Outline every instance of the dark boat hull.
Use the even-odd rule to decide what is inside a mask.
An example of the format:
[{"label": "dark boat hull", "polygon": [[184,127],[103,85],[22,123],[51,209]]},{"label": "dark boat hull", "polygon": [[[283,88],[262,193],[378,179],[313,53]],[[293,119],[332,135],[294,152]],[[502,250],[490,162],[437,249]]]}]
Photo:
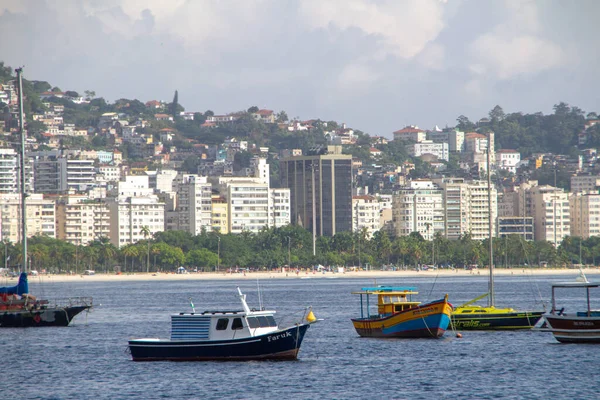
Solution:
[{"label": "dark boat hull", "polygon": [[548,326],[548,331],[552,332],[557,341],[563,343],[600,343],[600,317],[589,317],[558,315],[548,314],[543,316]]},{"label": "dark boat hull", "polygon": [[129,341],[129,347],[133,361],[208,361],[212,360],[225,361],[268,360],[296,360],[303,338],[310,324],[303,324],[264,335],[240,339],[211,341],[191,340],[134,339]]},{"label": "dark boat hull", "polygon": [[464,330],[510,330],[531,329],[539,320],[544,312],[520,312],[498,313],[480,313],[458,314],[452,314],[452,322],[455,329]]},{"label": "dark boat hull", "polygon": [[6,310],[0,311],[0,328],[6,328],[41,327],[65,327],[69,325],[75,316],[82,312],[91,308],[89,305],[83,305],[81,306],[75,306],[48,308],[39,310]]}]

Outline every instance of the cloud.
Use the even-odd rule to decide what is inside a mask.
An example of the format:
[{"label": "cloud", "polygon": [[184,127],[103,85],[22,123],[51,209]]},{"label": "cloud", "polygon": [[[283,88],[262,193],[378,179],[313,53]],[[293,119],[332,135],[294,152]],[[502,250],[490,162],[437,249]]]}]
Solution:
[{"label": "cloud", "polygon": [[505,81],[514,79],[531,78],[543,72],[559,68],[565,65],[567,57],[561,46],[544,36],[537,3],[532,0],[507,0],[502,4],[504,18],[497,23],[490,31],[482,33],[471,41],[467,48],[468,66],[471,76],[464,87],[466,93],[477,95],[485,94],[485,87],[489,84],[493,85],[495,81]]},{"label": "cloud", "polygon": [[505,37],[495,34],[486,34],[479,38],[471,45],[471,49],[478,64],[472,66],[472,70],[482,74],[492,73],[500,79],[505,80],[521,75],[530,75],[563,65],[564,61],[563,53],[560,47],[548,41],[529,35],[523,35],[515,37]]},{"label": "cloud", "polygon": [[437,0],[405,1],[401,2],[393,0],[375,2],[363,0],[302,0],[300,4],[300,13],[309,27],[313,29],[324,29],[332,32],[336,28],[341,30],[358,29],[367,35],[372,35],[377,39],[378,49],[384,55],[392,55],[405,59],[411,59],[421,52],[429,42],[434,40],[444,27],[443,16],[443,3]]}]

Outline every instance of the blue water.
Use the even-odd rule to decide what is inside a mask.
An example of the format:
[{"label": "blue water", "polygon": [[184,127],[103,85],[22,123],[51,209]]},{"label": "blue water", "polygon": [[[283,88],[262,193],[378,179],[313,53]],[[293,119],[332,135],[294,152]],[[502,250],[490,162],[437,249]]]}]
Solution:
[{"label": "blue water", "polygon": [[[91,314],[79,316],[70,328],[3,329],[0,350],[1,360],[0,399],[120,399],[203,398],[261,399],[268,398],[314,399],[385,398],[404,399],[457,398],[466,399],[600,399],[600,345],[559,345],[550,333],[526,331],[512,332],[463,332],[463,338],[456,338],[450,330],[441,340],[418,340],[366,339],[357,336],[349,319],[359,314],[359,299],[349,292],[373,284],[373,280],[321,278],[260,281],[263,305],[277,310],[278,321],[291,323],[303,316],[305,306],[312,305],[317,316],[326,320],[310,327],[297,362],[171,362],[133,363],[126,351],[128,339],[134,337],[169,337],[170,313],[190,310],[188,298],[192,297],[197,310],[239,307],[235,289],[238,284],[247,295],[250,306],[259,306],[255,281],[193,281],[96,283],[92,282],[30,284],[30,292],[47,296],[93,296],[97,306]],[[418,286],[421,301],[438,299],[448,292],[451,303],[459,304],[487,291],[486,277],[470,276],[451,278],[378,279],[377,284]],[[540,309],[538,291],[547,302],[550,295],[550,282],[563,279],[548,277],[523,278],[496,277],[496,305]],[[564,300],[568,306],[579,298],[575,293]]]}]

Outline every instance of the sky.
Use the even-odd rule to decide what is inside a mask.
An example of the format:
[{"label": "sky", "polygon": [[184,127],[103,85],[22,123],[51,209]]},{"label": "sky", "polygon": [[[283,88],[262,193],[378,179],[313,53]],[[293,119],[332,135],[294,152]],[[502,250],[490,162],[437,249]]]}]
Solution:
[{"label": "sky", "polygon": [[392,132],[410,124],[426,129],[455,125],[460,114],[476,122],[498,104],[507,112],[551,113],[554,105],[562,101],[587,111],[600,112],[600,65],[599,26],[600,1],[526,0],[223,0],[0,0],[0,60],[11,67],[24,66],[24,78],[45,81],[64,90],[91,91],[111,102],[121,98],[172,101],[175,90],[186,111],[213,111],[219,115],[255,107],[287,112],[289,118],[333,120],[369,134],[391,137]]}]

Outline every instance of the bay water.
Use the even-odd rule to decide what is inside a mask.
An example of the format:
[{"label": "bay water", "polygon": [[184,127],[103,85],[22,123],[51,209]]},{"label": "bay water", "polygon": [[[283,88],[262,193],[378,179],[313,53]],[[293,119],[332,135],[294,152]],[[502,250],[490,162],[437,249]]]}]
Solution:
[{"label": "bay water", "polygon": [[[30,292],[40,297],[94,296],[94,312],[79,315],[69,328],[1,329],[0,349],[2,365],[0,398],[39,399],[269,399],[273,398],[312,399],[388,398],[397,399],[459,398],[466,399],[600,399],[600,345],[560,345],[550,333],[530,331],[500,332],[463,331],[460,339],[450,329],[442,339],[381,339],[359,338],[349,320],[360,315],[359,297],[351,295],[352,291],[377,284],[418,287],[418,301],[438,300],[447,293],[452,304],[459,305],[487,291],[487,276],[437,277],[431,275],[411,278],[358,279],[329,274],[307,276],[303,279],[219,280],[85,282],[43,283],[30,282]],[[310,327],[302,345],[298,361],[204,362],[133,362],[127,350],[127,339],[146,337],[170,337],[170,314],[191,311],[190,297],[197,310],[242,309],[236,296],[238,285],[246,295],[250,306],[277,310],[276,318],[281,325],[292,324],[302,318],[309,305],[322,321]],[[551,281],[566,281],[565,277],[542,276],[524,277],[501,276],[495,278],[496,306],[540,310],[549,303]],[[560,307],[583,306],[580,292],[568,292]]]}]

